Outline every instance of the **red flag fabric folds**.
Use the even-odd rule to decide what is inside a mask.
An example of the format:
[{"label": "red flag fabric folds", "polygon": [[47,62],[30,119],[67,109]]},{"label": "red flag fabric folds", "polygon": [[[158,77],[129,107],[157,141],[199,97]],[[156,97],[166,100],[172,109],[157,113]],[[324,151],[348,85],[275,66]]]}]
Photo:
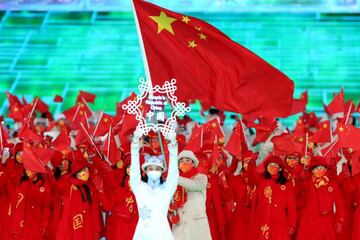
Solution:
[{"label": "red flag fabric folds", "polygon": [[243,153],[247,151],[248,151],[248,149],[246,141],[242,124],[242,122],[238,122],[231,135],[225,148],[227,151],[233,155],[238,159],[240,159],[242,154]]},{"label": "red flag fabric folds", "polygon": [[306,106],[308,102],[308,96],[307,91],[306,91],[302,93],[299,99],[293,99],[291,113],[288,115],[293,115],[301,112],[305,112],[306,110]]},{"label": "red flag fabric folds", "polygon": [[59,135],[56,138],[51,144],[54,149],[58,151],[60,151],[69,148],[71,143],[71,139],[70,138],[65,131],[61,131]]},{"label": "red flag fabric folds", "polygon": [[46,173],[46,169],[45,167],[48,161],[52,158],[53,152],[52,150],[38,147],[32,147],[30,144],[26,143],[24,145],[23,152],[24,164],[24,168],[37,173]]},{"label": "red flag fabric folds", "polygon": [[176,94],[180,101],[186,102],[197,99],[205,106],[213,106],[219,109],[238,113],[287,116],[291,109],[294,84],[289,78],[254,53],[232,40],[213,26],[199,19],[174,12],[141,0],[133,0],[137,19],[138,20],[146,57],[153,85],[160,85],[173,78],[177,78],[177,89]]},{"label": "red flag fabric folds", "polygon": [[339,125],[337,131],[338,132],[339,142],[339,147],[351,148],[355,150],[360,150],[360,146],[359,142],[360,138],[360,129],[350,125],[340,124]]},{"label": "red flag fabric folds", "polygon": [[86,102],[93,103],[94,103],[95,99],[96,99],[96,95],[88,92],[83,91],[79,91],[79,96],[78,94],[77,102],[81,102],[82,99],[86,101]]},{"label": "red flag fabric folds", "polygon": [[342,88],[341,91],[336,95],[332,101],[328,106],[323,106],[325,107],[325,111],[331,116],[337,113],[343,113],[345,109],[344,98],[344,92]]},{"label": "red flag fabric folds", "polygon": [[331,141],[331,128],[330,121],[328,120],[318,124],[317,129],[318,129],[309,139],[310,142],[319,143],[326,143]]},{"label": "red flag fabric folds", "polygon": [[57,95],[56,95],[53,100],[53,102],[63,102],[63,98],[61,96]]}]

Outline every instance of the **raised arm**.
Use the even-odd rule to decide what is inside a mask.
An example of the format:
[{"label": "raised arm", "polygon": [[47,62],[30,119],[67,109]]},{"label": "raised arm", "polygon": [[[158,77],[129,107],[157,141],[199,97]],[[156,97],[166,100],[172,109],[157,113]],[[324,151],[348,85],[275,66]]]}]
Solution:
[{"label": "raised arm", "polygon": [[169,166],[167,178],[166,183],[166,188],[168,192],[169,192],[171,196],[173,195],[176,189],[178,182],[179,176],[178,163],[177,159],[178,151],[178,146],[175,133],[171,134],[169,134],[169,140],[172,141],[168,144],[169,156]]},{"label": "raised arm", "polygon": [[197,174],[193,179],[185,178],[180,176],[179,179],[178,184],[183,187],[190,191],[203,191],[206,189],[207,183],[207,176],[203,174]]},{"label": "raised arm", "polygon": [[140,184],[141,180],[140,167],[139,152],[140,146],[140,142],[139,140],[141,136],[141,133],[135,130],[133,140],[131,146],[131,157],[130,176],[130,185],[134,193],[136,192]]}]

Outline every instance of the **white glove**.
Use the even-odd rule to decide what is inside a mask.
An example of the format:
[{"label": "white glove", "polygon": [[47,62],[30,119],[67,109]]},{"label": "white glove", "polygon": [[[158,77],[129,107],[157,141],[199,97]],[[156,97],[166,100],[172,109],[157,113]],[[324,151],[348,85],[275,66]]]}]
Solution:
[{"label": "white glove", "polygon": [[1,160],[2,164],[5,164],[7,160],[10,156],[10,153],[9,148],[4,148],[3,151],[2,158],[2,162]]},{"label": "white glove", "polygon": [[166,137],[166,139],[170,141],[172,145],[175,145],[177,140],[176,139],[176,133],[174,132],[170,132]]},{"label": "white glove", "polygon": [[140,139],[142,136],[143,135],[141,131],[137,129],[134,131],[133,142],[134,143],[138,144],[140,140]]}]

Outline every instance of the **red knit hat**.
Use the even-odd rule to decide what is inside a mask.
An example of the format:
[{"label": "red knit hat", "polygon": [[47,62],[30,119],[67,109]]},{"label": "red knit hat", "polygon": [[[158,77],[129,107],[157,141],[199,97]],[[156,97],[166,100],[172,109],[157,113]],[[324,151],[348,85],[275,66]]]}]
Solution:
[{"label": "red knit hat", "polygon": [[150,139],[153,138],[158,138],[158,133],[154,131],[150,130],[152,131],[149,131],[148,135],[147,135]]},{"label": "red knit hat", "polygon": [[266,168],[269,163],[276,163],[282,168],[284,168],[284,163],[282,159],[278,156],[275,156],[271,155],[267,157],[264,161],[264,167]]},{"label": "red knit hat", "polygon": [[51,165],[55,168],[56,168],[61,164],[63,160],[63,156],[61,152],[57,151],[54,151],[54,153],[51,159],[50,158]]},{"label": "red knit hat", "polygon": [[258,159],[258,154],[251,151],[247,151],[243,153],[241,160],[244,161],[248,160],[252,161],[256,161],[257,157]]},{"label": "red knit hat", "polygon": [[295,156],[300,158],[303,156],[298,152],[289,152],[291,153],[287,153],[285,156],[285,158],[288,156]]},{"label": "red knit hat", "polygon": [[73,162],[72,163],[71,168],[72,174],[75,174],[86,167],[88,167],[88,163],[84,158],[83,153],[82,153],[79,151],[74,151],[74,158],[75,158]]},{"label": "red knit hat", "polygon": [[311,160],[309,167],[311,169],[312,169],[318,166],[323,166],[328,168],[329,166],[329,164],[325,157],[321,156],[314,156]]},{"label": "red knit hat", "polygon": [[19,151],[23,151],[23,142],[18,142],[12,149],[11,153],[15,156]]}]

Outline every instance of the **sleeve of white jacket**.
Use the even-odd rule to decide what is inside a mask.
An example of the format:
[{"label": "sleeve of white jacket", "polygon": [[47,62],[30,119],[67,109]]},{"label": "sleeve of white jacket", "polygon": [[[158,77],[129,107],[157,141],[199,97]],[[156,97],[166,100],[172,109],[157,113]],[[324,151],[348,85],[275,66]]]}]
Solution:
[{"label": "sleeve of white jacket", "polygon": [[185,178],[180,176],[179,179],[178,184],[183,187],[187,189],[189,191],[203,191],[206,189],[207,183],[207,176],[203,174],[197,174],[193,179]]},{"label": "sleeve of white jacket", "polygon": [[139,156],[139,149],[140,147],[139,142],[137,142],[133,141],[131,145],[131,156],[130,175],[130,184],[131,188],[134,193],[136,192],[141,181],[140,167]]},{"label": "sleeve of white jacket", "polygon": [[170,143],[168,146],[170,160],[169,161],[169,165],[168,174],[166,182],[166,187],[167,191],[173,195],[176,189],[178,183],[179,175],[178,165],[177,163],[178,145],[176,141],[174,145],[174,143]]}]

